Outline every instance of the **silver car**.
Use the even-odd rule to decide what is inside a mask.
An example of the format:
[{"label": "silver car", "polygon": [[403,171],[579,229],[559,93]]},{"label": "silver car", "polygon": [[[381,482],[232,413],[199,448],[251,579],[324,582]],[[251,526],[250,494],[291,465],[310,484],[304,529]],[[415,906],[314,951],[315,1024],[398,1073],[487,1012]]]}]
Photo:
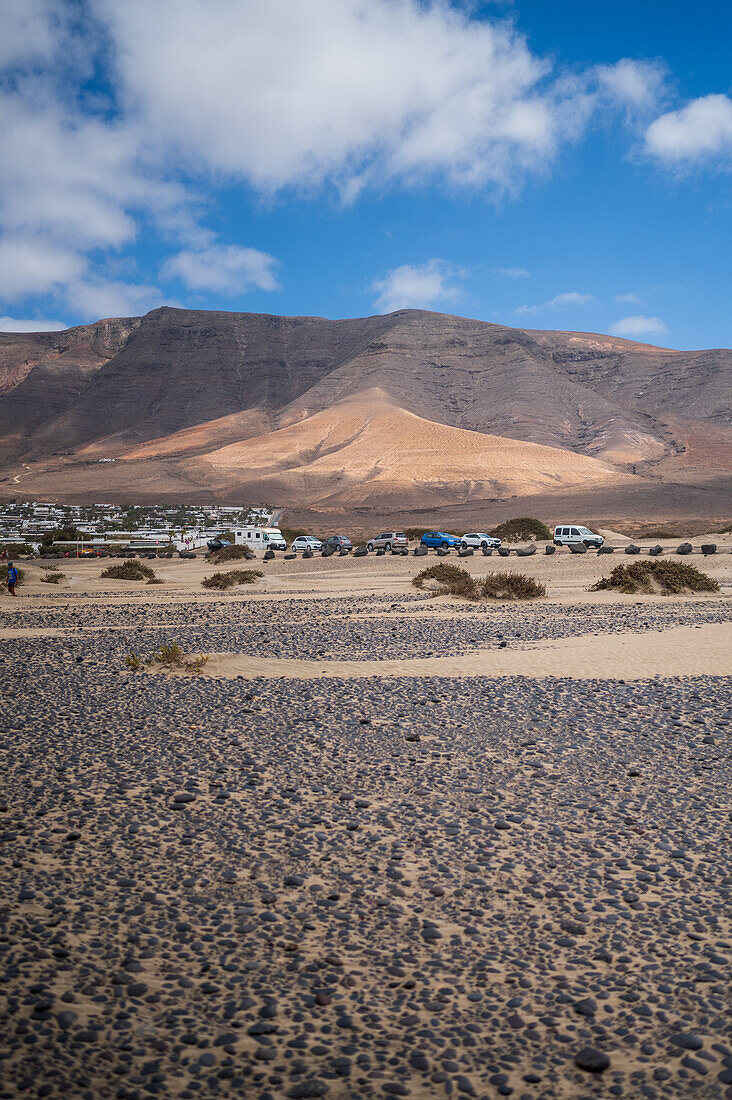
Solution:
[{"label": "silver car", "polygon": [[500,548],[503,541],[499,538],[491,536],[486,533],[476,532],[463,534],[461,545],[463,549],[471,548],[490,549],[495,549]]},{"label": "silver car", "polygon": [[383,533],[376,537],[369,540],[367,544],[367,549],[372,552],[379,549],[383,549],[388,552],[395,548],[404,549],[408,547],[408,538],[404,532],[396,532],[392,531]]}]

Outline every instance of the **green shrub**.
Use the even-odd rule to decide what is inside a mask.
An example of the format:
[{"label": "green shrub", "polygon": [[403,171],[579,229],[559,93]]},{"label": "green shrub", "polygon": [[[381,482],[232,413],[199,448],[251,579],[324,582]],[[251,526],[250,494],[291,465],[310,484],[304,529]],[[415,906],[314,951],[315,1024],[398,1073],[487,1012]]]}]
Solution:
[{"label": "green shrub", "polygon": [[133,650],[126,656],[126,664],[131,670],[138,671],[141,667],[141,661],[138,655]]},{"label": "green shrub", "polygon": [[207,589],[224,590],[235,585],[248,584],[254,583],[256,579],[263,577],[264,575],[260,570],[231,570],[225,573],[221,572],[216,573],[211,576],[206,578],[201,582],[203,587]]},{"label": "green shrub", "polygon": [[616,590],[628,594],[651,594],[657,591],[664,595],[692,592],[715,592],[720,590],[717,582],[688,563],[656,559],[635,561],[631,565],[617,565],[608,576],[601,579],[591,586],[590,591]]},{"label": "green shrub", "polygon": [[488,574],[482,581],[474,578],[462,568],[446,563],[439,563],[423,570],[415,576],[412,583],[417,587],[422,588],[427,580],[436,580],[440,585],[437,595],[451,595],[470,600],[495,599],[522,599],[535,598],[547,594],[544,586],[523,574],[511,572],[501,572]]},{"label": "green shrub", "polygon": [[44,574],[40,577],[41,583],[58,584],[61,580],[65,579],[65,574],[61,571],[51,570],[53,571],[48,571],[48,567],[45,567]]},{"label": "green shrub", "polygon": [[104,579],[128,580],[133,581],[151,580],[155,578],[155,574],[153,570],[136,558],[126,559],[123,563],[107,567],[100,575]]},{"label": "green shrub", "polygon": [[431,528],[413,527],[405,528],[405,534],[409,540],[420,540],[425,533],[430,530],[434,530]]},{"label": "green shrub", "polygon": [[20,542],[18,543],[3,543],[1,548],[9,560],[13,560],[19,557],[35,556],[35,552],[32,545]]},{"label": "green shrub", "polygon": [[214,563],[218,564],[245,559],[246,560],[251,560],[255,558],[254,552],[247,546],[240,545],[225,547],[211,554],[209,560]]},{"label": "green shrub", "polygon": [[508,542],[517,542],[531,540],[552,540],[552,531],[541,521],[532,517],[519,517],[504,522],[493,529],[490,534]]}]

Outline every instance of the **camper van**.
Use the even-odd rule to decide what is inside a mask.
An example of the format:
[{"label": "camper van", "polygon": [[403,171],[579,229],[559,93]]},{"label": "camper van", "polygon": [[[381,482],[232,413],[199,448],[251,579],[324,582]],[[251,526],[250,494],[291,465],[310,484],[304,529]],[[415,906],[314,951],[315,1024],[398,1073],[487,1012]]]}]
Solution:
[{"label": "camper van", "polygon": [[278,527],[246,527],[238,528],[234,531],[236,545],[245,545],[254,550],[260,549],[287,550],[287,543]]}]

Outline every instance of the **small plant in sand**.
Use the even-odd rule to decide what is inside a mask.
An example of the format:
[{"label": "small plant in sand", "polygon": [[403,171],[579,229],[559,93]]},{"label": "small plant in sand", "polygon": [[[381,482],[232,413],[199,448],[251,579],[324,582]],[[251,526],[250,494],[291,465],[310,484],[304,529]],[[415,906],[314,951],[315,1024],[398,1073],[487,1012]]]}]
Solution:
[{"label": "small plant in sand", "polygon": [[127,559],[121,563],[107,567],[101,574],[101,578],[105,579],[126,580],[134,581],[151,580],[155,578],[155,573],[150,567],[144,564],[137,558]]},{"label": "small plant in sand", "polygon": [[533,517],[519,517],[504,522],[493,529],[490,533],[493,537],[498,537],[507,542],[522,542],[530,540],[552,540],[552,532],[543,522]]},{"label": "small plant in sand", "polygon": [[206,578],[201,582],[203,587],[207,589],[220,590],[225,590],[236,585],[251,584],[264,575],[261,571],[249,569],[247,570],[231,570],[225,573],[221,572],[216,573],[211,576]]},{"label": "small plant in sand", "polygon": [[209,658],[202,653],[196,657],[187,654],[176,641],[159,647],[145,663],[149,666],[159,666],[167,669],[187,671],[194,673],[201,672]]},{"label": "small plant in sand", "polygon": [[228,546],[212,553],[208,559],[215,564],[221,564],[232,561],[246,560],[249,561],[255,558],[254,552],[247,546],[240,545],[236,546]]},{"label": "small plant in sand", "polygon": [[414,577],[412,584],[419,588],[423,588],[426,582],[434,581],[439,585],[434,595],[451,595],[474,601],[486,599],[526,599],[544,596],[546,591],[544,586],[523,574],[511,572],[501,572],[488,574],[483,580],[476,579],[460,567],[446,563],[439,563],[423,570]]},{"label": "small plant in sand", "polygon": [[58,584],[61,580],[65,579],[65,574],[61,571],[51,569],[49,572],[49,567],[41,567],[45,569],[44,575],[42,575],[40,579],[42,583],[54,584]]},{"label": "small plant in sand", "polygon": [[156,585],[164,583],[163,579],[156,576],[148,580],[147,583],[149,585]]},{"label": "small plant in sand", "polygon": [[665,595],[720,591],[716,581],[693,566],[687,563],[668,560],[640,560],[628,565],[617,565],[609,575],[601,579],[591,586],[590,591],[613,590],[629,594],[651,594],[655,593]]},{"label": "small plant in sand", "polygon": [[141,667],[141,661],[139,655],[132,651],[127,656],[125,660],[127,667],[134,671],[139,671]]}]

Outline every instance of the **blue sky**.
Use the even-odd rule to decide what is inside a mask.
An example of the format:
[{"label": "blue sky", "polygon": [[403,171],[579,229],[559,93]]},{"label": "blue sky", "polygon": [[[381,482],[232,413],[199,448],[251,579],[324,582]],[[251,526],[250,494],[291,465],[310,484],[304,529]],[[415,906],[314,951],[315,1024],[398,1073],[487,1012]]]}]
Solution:
[{"label": "blue sky", "polygon": [[607,332],[678,348],[732,346],[730,287],[732,109],[729,43],[732,39],[732,4],[616,0],[593,4],[578,0],[473,3],[402,0],[53,0],[0,0],[0,138],[0,331],[61,327],[112,315],[137,314],[164,303],[200,308],[349,317],[412,306],[453,312],[513,326]]}]

